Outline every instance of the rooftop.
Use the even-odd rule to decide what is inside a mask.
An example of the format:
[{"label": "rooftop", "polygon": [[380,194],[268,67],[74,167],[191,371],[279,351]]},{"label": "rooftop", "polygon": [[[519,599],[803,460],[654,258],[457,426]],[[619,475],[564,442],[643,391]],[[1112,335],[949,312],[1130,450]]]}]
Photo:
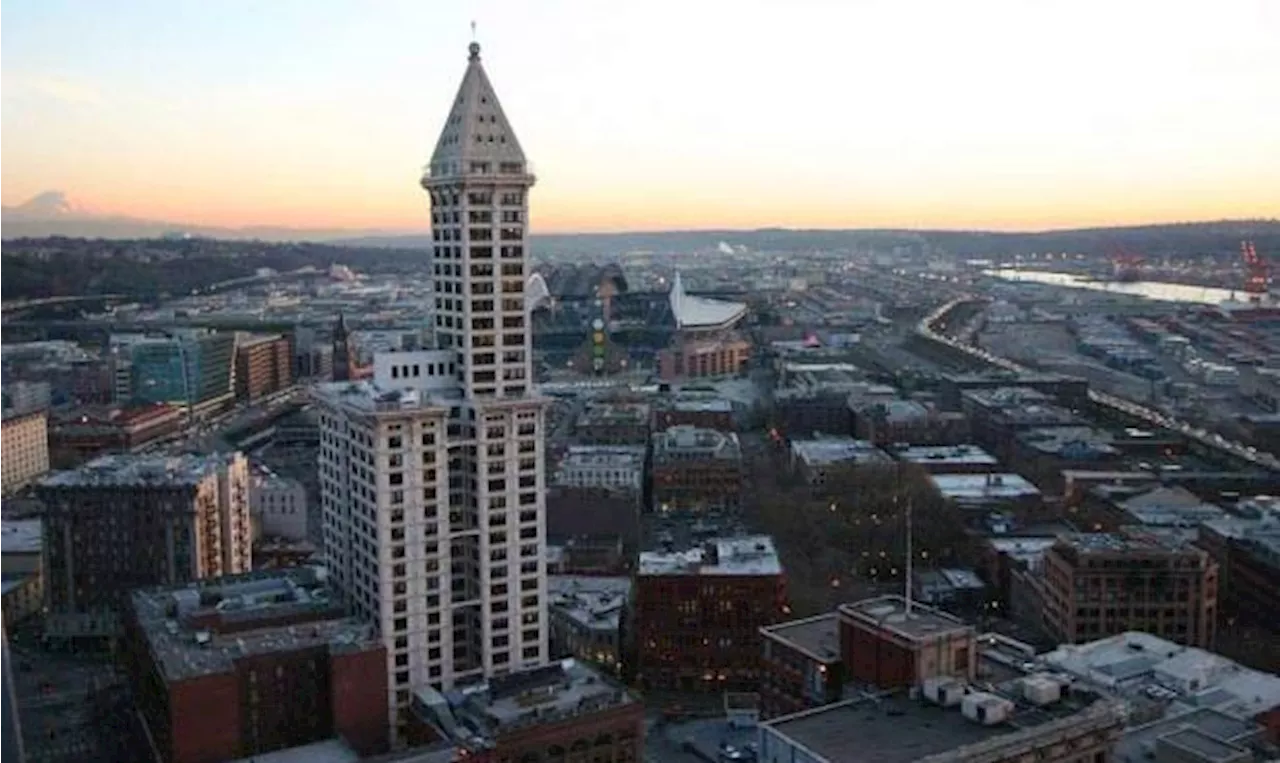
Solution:
[{"label": "rooftop", "polygon": [[974,465],[997,466],[999,461],[977,445],[964,445],[930,446],[914,446],[896,450],[895,454],[898,460],[925,465]]},{"label": "rooftop", "polygon": [[1194,527],[1207,521],[1225,518],[1227,513],[1218,506],[1205,502],[1185,488],[1179,486],[1171,487],[1162,486],[1119,503],[1120,508],[1143,525],[1174,527]]},{"label": "rooftop", "polygon": [[359,763],[361,756],[345,743],[338,739],[327,740],[266,753],[259,753],[233,763]]},{"label": "rooftop", "polygon": [[747,314],[747,306],[742,303],[717,300],[690,295],[686,292],[679,272],[676,272],[669,296],[669,304],[678,328],[704,329],[731,326]]},{"label": "rooftop", "polygon": [[737,434],[687,425],[679,425],[654,435],[654,462],[663,460],[697,458],[739,460],[742,454]]},{"label": "rooftop", "polygon": [[195,486],[243,457],[240,453],[220,453],[211,455],[189,454],[175,456],[155,455],[119,454],[102,456],[73,470],[54,473],[43,479],[39,484],[44,487],[59,488],[94,487]]},{"label": "rooftop", "polygon": [[576,621],[581,626],[599,630],[616,631],[619,626],[621,613],[627,602],[631,587],[631,579],[627,577],[549,575],[548,580],[549,606],[553,611],[558,612]]},{"label": "rooftop", "polygon": [[643,464],[647,449],[642,445],[571,445],[558,465],[560,469],[576,467],[603,467],[632,468]]},{"label": "rooftop", "polygon": [[733,413],[732,403],[727,399],[716,397],[707,397],[688,395],[679,395],[660,404],[663,408],[683,412],[704,412]]},{"label": "rooftop", "polygon": [[1149,533],[1136,529],[1127,532],[1107,533],[1064,533],[1058,537],[1058,543],[1084,554],[1137,553],[1165,553],[1183,551],[1198,551],[1185,541],[1185,536],[1172,535],[1165,533]]},{"label": "rooftop", "polygon": [[647,425],[650,413],[650,404],[641,402],[590,401],[586,405],[577,422],[578,426],[589,425],[615,425],[624,424]]},{"label": "rooftop", "polygon": [[1052,455],[1071,460],[1084,461],[1100,460],[1119,455],[1120,451],[1112,443],[1113,438],[1106,432],[1089,426],[1071,425],[1032,428],[1021,433],[1018,439],[1024,446],[1044,454]]},{"label": "rooftop", "polygon": [[422,390],[411,388],[384,388],[368,380],[321,383],[313,387],[313,395],[335,407],[343,407],[367,413],[434,410],[443,412],[461,399],[461,393],[454,388],[442,388],[438,394],[423,394]]},{"label": "rooftop", "polygon": [[1212,708],[1236,717],[1251,718],[1280,706],[1280,677],[1245,667],[1220,655],[1197,648],[1183,646],[1147,633],[1132,631],[1082,644],[1063,645],[1039,658],[1042,663],[1084,681],[1128,697],[1155,696],[1174,701],[1183,708]]},{"label": "rooftop", "polygon": [[816,439],[792,440],[791,447],[794,455],[808,466],[822,466],[840,463],[888,463],[893,460],[883,451],[870,442],[849,437],[824,437]]},{"label": "rooftop", "polygon": [[909,610],[905,599],[901,596],[889,595],[840,605],[836,610],[840,615],[876,628],[889,631],[913,641],[924,641],[943,634],[959,632],[973,632],[973,627],[954,616],[940,610],[918,603],[912,603]]},{"label": "rooftop", "polygon": [[637,574],[649,576],[672,575],[761,576],[781,575],[782,571],[780,560],[772,537],[764,535],[712,539],[699,546],[683,551],[645,551],[640,554]]},{"label": "rooftop", "polygon": [[[913,700],[900,696],[853,699],[765,722],[764,728],[812,753],[813,763],[907,763],[911,761],[949,761],[1017,758],[1017,752],[1035,746],[1035,740],[1058,730],[1118,727],[1123,721],[1118,709],[1110,702],[1094,700],[1065,700],[1047,707],[1037,707],[995,694],[987,694],[989,704],[1008,703],[1013,708],[1007,721],[988,725],[968,719],[957,707],[946,708],[923,700]],[[765,755],[770,749],[769,733],[763,737]]]},{"label": "rooftop", "polygon": [[[240,658],[326,646],[335,651],[368,649],[380,644],[371,625],[343,616],[341,607],[331,598],[323,568],[297,567],[210,579],[181,586],[140,589],[132,593],[133,608],[159,671],[169,681],[228,672]],[[280,621],[298,623],[293,625],[279,625]]]},{"label": "rooftop", "polygon": [[1040,490],[1020,475],[1011,473],[1000,474],[948,474],[930,475],[929,479],[944,498],[961,503],[977,503],[1006,500],[1040,495]]},{"label": "rooftop", "polygon": [[821,662],[832,662],[840,659],[840,642],[837,613],[831,612],[811,617],[782,623],[761,628],[762,634],[794,649],[800,651]]},{"label": "rooftop", "polygon": [[42,520],[37,519],[4,519],[0,526],[0,537],[2,537],[2,547],[3,553],[27,553],[40,552],[42,548]]},{"label": "rooftop", "polygon": [[415,712],[425,716],[458,742],[474,749],[490,748],[499,737],[529,727],[555,723],[583,715],[605,711],[638,702],[627,690],[588,665],[572,659],[567,659],[544,666],[496,677],[484,684],[441,694],[430,688],[419,689],[415,701]]}]

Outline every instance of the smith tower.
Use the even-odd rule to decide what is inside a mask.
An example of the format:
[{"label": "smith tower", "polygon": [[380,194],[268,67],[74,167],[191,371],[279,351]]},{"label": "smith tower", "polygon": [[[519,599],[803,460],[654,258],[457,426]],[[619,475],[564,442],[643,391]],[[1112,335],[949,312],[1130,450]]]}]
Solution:
[{"label": "smith tower", "polygon": [[[436,336],[440,350],[454,352],[460,400],[449,410],[449,512],[472,530],[455,535],[452,552],[454,588],[466,577],[469,601],[453,609],[454,645],[460,656],[466,651],[478,673],[491,675],[545,663],[549,656],[545,567],[544,400],[532,388],[530,317],[524,293],[528,270],[527,235],[527,195],[534,182],[524,154],[481,63],[479,44],[470,44],[467,68],[422,181],[431,201]],[[459,663],[454,674],[460,679],[467,673]],[[460,576],[459,564],[472,567]]]}]

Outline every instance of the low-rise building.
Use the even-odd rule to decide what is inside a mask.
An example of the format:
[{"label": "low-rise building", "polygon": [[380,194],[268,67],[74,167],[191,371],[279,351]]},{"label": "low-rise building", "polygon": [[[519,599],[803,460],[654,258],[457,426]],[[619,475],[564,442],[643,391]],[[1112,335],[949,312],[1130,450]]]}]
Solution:
[{"label": "low-rise building", "polygon": [[728,400],[720,397],[685,393],[676,393],[666,399],[661,399],[652,406],[652,431],[664,431],[672,427],[685,425],[722,431],[732,431],[736,429],[733,404]]},{"label": "low-rise building", "polygon": [[1212,555],[1220,570],[1219,586],[1222,614],[1245,623],[1265,627],[1280,636],[1280,623],[1275,615],[1280,611],[1280,498],[1246,500],[1237,506],[1238,515],[1207,520],[1200,525],[1198,543]]},{"label": "low-rise building", "polygon": [[915,445],[945,445],[970,442],[970,426],[967,416],[961,412],[940,410],[929,404],[915,400],[899,399],[855,399],[851,396],[848,402],[853,414],[854,436],[885,447],[902,444]]},{"label": "low-rise building", "polygon": [[786,607],[785,577],[772,539],[766,535],[714,539],[689,550],[641,552],[635,579],[631,624],[634,641],[636,682],[642,689],[695,692],[755,691],[761,676],[761,627],[777,623]]},{"label": "low-rise building", "polygon": [[163,403],[135,407],[103,406],[87,407],[56,414],[50,426],[49,442],[50,456],[54,467],[61,469],[74,468],[99,456],[114,453],[126,453],[178,432],[188,420],[188,414],[182,407]]},{"label": "low-rise building", "polygon": [[842,699],[846,677],[840,651],[838,615],[833,612],[761,628],[763,640],[763,674],[760,684],[761,714],[767,718],[781,716],[836,702]]},{"label": "low-rise building", "polygon": [[796,475],[811,485],[824,485],[830,471],[866,467],[885,467],[893,464],[893,458],[870,442],[846,436],[832,436],[809,439],[792,439],[791,444],[791,466]]},{"label": "low-rise building", "polygon": [[856,698],[767,721],[760,727],[758,760],[763,763],[1011,763],[1032,760],[1048,763],[1076,763],[1083,760],[1104,763],[1110,759],[1124,724],[1123,708],[1114,702],[1091,698],[1065,698],[1046,705],[1023,699],[1013,685],[1002,691],[975,690],[962,696],[946,694],[943,702],[926,696],[914,700],[903,696]]},{"label": "low-rise building", "polygon": [[326,585],[322,569],[296,568],[285,571],[250,573],[187,584],[137,590],[130,597],[122,649],[141,719],[159,757],[171,763],[211,763],[266,753],[341,736],[363,755],[385,751],[388,744],[386,654],[371,625],[348,617]]},{"label": "low-rise building", "polygon": [[929,474],[929,481],[942,498],[957,509],[966,524],[984,522],[992,512],[1004,512],[1009,514],[1017,521],[1028,521],[1040,518],[1043,506],[1043,496],[1038,488],[1020,475],[1012,473],[990,473],[986,474]]},{"label": "low-rise building", "polygon": [[736,434],[679,425],[654,435],[652,462],[652,505],[656,512],[699,512],[736,510],[740,505],[743,486],[743,453]]},{"label": "low-rise building", "polygon": [[894,449],[893,454],[897,460],[919,466],[930,474],[986,474],[1000,471],[1000,463],[996,458],[978,446],[967,444],[959,445],[925,446],[911,446]]},{"label": "low-rise building", "polygon": [[620,628],[631,590],[631,579],[627,577],[550,575],[548,582],[551,652],[557,658],[573,657],[596,664],[606,671],[615,674],[620,670],[622,655]]},{"label": "low-rise building", "polygon": [[641,760],[644,747],[644,705],[621,685],[581,661],[569,659],[492,678],[486,682],[452,692],[447,696],[427,686],[416,691],[410,709],[410,724],[406,736],[411,745],[447,739],[465,753],[463,759],[487,762],[580,759],[601,763],[625,763]]},{"label": "low-rise building", "polygon": [[849,679],[860,684],[886,689],[918,687],[928,680],[947,678],[965,682],[973,680],[977,664],[976,629],[954,616],[937,609],[907,600],[900,596],[885,596],[841,605],[836,609],[839,622],[841,656]]},{"label": "low-rise building", "polygon": [[39,612],[43,606],[43,585],[42,554],[43,534],[41,519],[5,519],[0,526],[3,552],[0,556],[0,575],[3,585],[3,609],[4,619],[7,624],[13,624]]}]

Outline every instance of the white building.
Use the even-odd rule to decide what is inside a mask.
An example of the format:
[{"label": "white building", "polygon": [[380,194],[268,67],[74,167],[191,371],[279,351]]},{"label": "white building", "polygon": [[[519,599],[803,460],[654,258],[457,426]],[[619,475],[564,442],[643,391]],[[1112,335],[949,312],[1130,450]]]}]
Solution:
[{"label": "white building", "polygon": [[255,539],[267,537],[301,541],[308,540],[307,509],[306,490],[299,481],[272,474],[257,474],[251,480],[249,493],[250,511],[255,530]]},{"label": "white building", "polygon": [[564,486],[596,488],[620,488],[640,492],[643,488],[647,447],[640,445],[578,445],[570,447],[560,462],[555,477],[556,484]]},{"label": "white building", "polygon": [[321,434],[320,470],[325,552],[335,584],[343,591],[353,612],[377,623],[387,647],[393,732],[399,730],[415,688],[451,689],[457,683],[545,664],[549,655],[545,556],[544,399],[533,395],[529,317],[523,294],[527,271],[527,193],[535,179],[481,64],[478,44],[472,43],[467,68],[422,183],[431,197],[436,349],[378,354],[372,382],[327,384],[318,388]]}]

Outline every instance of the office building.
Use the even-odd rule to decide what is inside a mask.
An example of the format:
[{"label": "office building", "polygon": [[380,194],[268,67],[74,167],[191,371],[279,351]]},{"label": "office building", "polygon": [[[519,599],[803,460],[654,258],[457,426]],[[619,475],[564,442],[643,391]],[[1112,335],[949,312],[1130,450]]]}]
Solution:
[{"label": "office building", "polygon": [[385,651],[371,624],[347,616],[325,584],[324,570],[303,567],[282,571],[259,572],[134,591],[129,598],[121,650],[129,673],[139,714],[160,758],[170,763],[212,763],[282,750],[339,736],[363,754],[380,753],[387,748]]},{"label": "office building", "polygon": [[0,444],[0,480],[4,494],[9,495],[29,485],[35,479],[49,470],[48,424],[46,411],[40,410],[31,412],[5,415],[0,426],[3,440]]},{"label": "office building", "polygon": [[3,552],[0,556],[0,570],[3,582],[3,615],[6,623],[12,625],[40,612],[43,606],[43,574],[42,570],[43,544],[42,521],[37,518],[23,519],[5,519],[0,526]]},{"label": "office building", "polygon": [[127,359],[117,371],[128,376],[118,378],[118,383],[127,379],[130,400],[135,404],[170,403],[190,408],[190,413],[197,415],[219,411],[231,404],[234,398],[235,351],[236,334],[227,332],[200,332],[192,331],[170,336],[150,337],[125,336],[112,338],[113,346]]},{"label": "office building", "polygon": [[644,690],[718,693],[725,691],[755,691],[761,678],[761,628],[779,622],[786,605],[785,577],[772,539],[766,535],[712,539],[702,545],[682,551],[653,551],[640,553],[635,579],[632,624],[635,654],[635,681]]},{"label": "office building", "polygon": [[248,462],[242,454],[170,456],[102,456],[73,471],[55,473],[38,483],[38,494],[44,504],[46,635],[62,637],[107,637],[117,635],[119,613],[129,591],[144,586],[181,584],[205,578],[248,572],[251,568],[251,537]]},{"label": "office building", "polygon": [[523,293],[527,276],[527,195],[535,180],[482,65],[479,44],[472,44],[466,70],[422,182],[431,204],[436,349],[377,353],[371,380],[325,384],[317,390],[321,432],[320,473],[325,553],[334,581],[354,613],[377,624],[387,650],[388,693],[393,738],[401,738],[414,690],[429,687],[447,690],[458,684],[545,664],[548,657],[544,458],[545,399],[533,395],[529,317]]},{"label": "office building", "polygon": [[620,670],[623,652],[620,640],[622,621],[631,590],[631,579],[627,577],[551,575],[548,582],[551,651],[555,658],[573,657],[596,665],[606,672],[616,674]]},{"label": "office building", "polygon": [[1044,625],[1060,643],[1075,643],[1092,640],[1131,630],[1143,631],[1189,646],[1212,648],[1218,607],[1218,566],[1206,551],[1166,535],[1137,532],[1064,534],[1045,552],[1043,586]]},{"label": "office building", "polygon": [[50,422],[49,447],[52,466],[59,469],[74,468],[85,462],[102,455],[129,452],[180,431],[189,417],[183,406],[164,403],[158,403],[136,407],[100,406],[86,407],[56,413]]},{"label": "office building", "polygon": [[235,379],[237,400],[253,402],[286,389],[293,384],[293,352],[289,337],[281,335],[257,336],[243,335],[237,338],[235,349]]}]

